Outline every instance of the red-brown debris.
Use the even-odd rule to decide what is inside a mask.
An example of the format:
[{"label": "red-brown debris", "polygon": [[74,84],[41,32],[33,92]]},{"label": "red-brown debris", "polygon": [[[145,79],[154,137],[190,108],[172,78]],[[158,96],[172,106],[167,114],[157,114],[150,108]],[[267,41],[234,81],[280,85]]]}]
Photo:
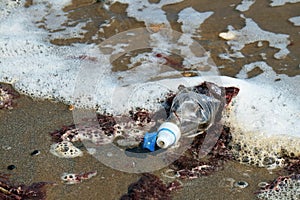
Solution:
[{"label": "red-brown debris", "polygon": [[128,188],[128,193],[122,196],[120,200],[142,200],[140,199],[147,200],[170,200],[171,198],[171,191],[181,188],[181,184],[177,181],[172,182],[168,185],[166,184],[156,176],[152,174],[146,173],[144,173],[140,179],[136,182],[131,184]]},{"label": "red-brown debris", "polygon": [[97,175],[97,171],[89,171],[91,172],[79,173],[81,174],[68,173],[64,173],[61,177],[62,181],[66,184],[76,184],[82,182],[83,180],[87,180]]},{"label": "red-brown debris", "polygon": [[131,118],[133,119],[136,123],[137,121],[139,126],[143,126],[143,124],[148,123],[150,123],[151,119],[149,111],[144,109],[138,108],[137,107],[136,112],[132,111],[129,112]]},{"label": "red-brown debris", "polygon": [[233,97],[237,96],[237,95],[239,92],[239,88],[233,87],[225,87],[225,91],[226,95],[225,94],[226,102],[227,106],[231,101]]},{"label": "red-brown debris", "polygon": [[300,174],[300,156],[296,157],[289,157],[285,159],[285,165],[284,169],[288,171],[289,173],[293,173]]},{"label": "red-brown debris", "polygon": [[[76,129],[76,128],[75,124],[74,124],[67,126],[63,126],[62,128],[51,133],[50,134],[51,137],[53,142],[57,142],[55,143],[61,142],[63,141],[62,137],[65,133],[67,131]],[[70,137],[74,137],[75,135],[77,133],[74,133],[74,135],[67,136]],[[71,141],[72,138],[70,138]]]},{"label": "red-brown debris", "polygon": [[[72,137],[73,138],[81,131],[86,127],[80,125],[70,124],[72,125],[64,126],[62,128],[51,133],[50,134],[52,141],[57,143],[62,141],[66,139],[67,138],[63,138],[66,132],[70,132],[67,137],[68,141],[72,141]],[[95,127],[95,129],[100,127],[102,133],[107,136],[111,136],[113,135],[115,130],[114,125],[116,125],[116,122],[113,116],[109,115],[97,114],[97,118],[99,125],[99,127]]]},{"label": "red-brown debris", "polygon": [[95,62],[97,62],[97,58],[95,57],[90,56],[86,55],[80,55],[78,56],[71,56],[70,58],[74,59],[85,60]]},{"label": "red-brown debris", "polygon": [[110,136],[114,134],[114,125],[116,125],[116,122],[113,116],[111,115],[97,114],[97,119],[101,128],[105,135]]},{"label": "red-brown debris", "polygon": [[[224,126],[222,132],[220,136],[216,133],[215,137],[218,137],[217,142],[207,155],[203,158],[199,158],[199,153],[202,148],[204,148],[203,143],[207,133],[206,132],[195,137],[195,138],[190,148],[186,151],[184,155],[180,156],[177,160],[172,163],[171,167],[180,178],[185,179],[193,179],[203,175],[209,175],[217,170],[222,169],[223,164],[228,160],[233,159],[229,149],[229,144],[231,140],[231,135],[228,127]],[[217,140],[210,137],[211,141],[214,142]],[[208,143],[205,145],[212,145]],[[210,134],[214,134],[212,131]]]},{"label": "red-brown debris", "polygon": [[158,54],[157,52],[156,57],[161,58],[162,58],[166,61],[162,64],[167,65],[178,70],[190,70],[190,68],[188,68],[182,64],[182,62],[177,60],[173,58],[171,57],[173,56],[169,56],[159,53]]},{"label": "red-brown debris", "polygon": [[20,95],[15,91],[11,85],[5,84],[0,83],[0,109],[12,109],[16,104],[16,97],[17,99]]},{"label": "red-brown debris", "polygon": [[3,200],[42,200],[46,199],[46,193],[45,186],[48,185],[55,185],[52,183],[46,182],[42,182],[34,183],[28,186],[26,185],[21,184],[17,185],[11,183],[8,178],[8,175],[2,174],[0,174],[0,199]]}]

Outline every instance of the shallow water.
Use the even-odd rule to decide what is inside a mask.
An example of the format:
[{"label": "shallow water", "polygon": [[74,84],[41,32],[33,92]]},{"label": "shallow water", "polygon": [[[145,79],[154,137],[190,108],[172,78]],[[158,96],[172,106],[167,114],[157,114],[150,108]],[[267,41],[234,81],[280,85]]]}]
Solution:
[{"label": "shallow water", "polygon": [[[55,157],[49,153],[49,147],[51,143],[48,133],[60,128],[64,125],[72,124],[73,120],[72,112],[68,110],[68,106],[46,100],[33,100],[23,95],[18,101],[18,106],[12,110],[0,110],[0,131],[1,135],[0,144],[0,172],[11,173],[13,181],[27,184],[38,181],[52,181],[59,184],[48,189],[48,199],[117,199],[127,192],[128,185],[139,178],[140,174],[131,174],[117,171],[103,165],[92,156],[86,154],[82,157],[73,159],[63,159]],[[293,25],[288,19],[299,15],[300,3],[288,3],[282,6],[274,7],[270,5],[271,1],[257,1],[247,10],[242,12],[235,9],[242,2],[237,0],[224,1],[194,0],[187,0],[177,3],[163,6],[162,10],[166,12],[166,17],[172,29],[181,32],[181,26],[183,22],[177,22],[179,12],[188,7],[200,12],[213,11],[212,15],[205,19],[197,30],[196,35],[202,37],[193,37],[203,48],[209,52],[220,74],[233,77],[239,73],[244,65],[258,61],[264,61],[278,74],[285,74],[292,77],[300,74],[300,26]],[[45,30],[49,35],[48,40],[55,46],[63,46],[74,48],[67,50],[62,59],[68,60],[68,50],[71,56],[81,55],[81,50],[76,51],[76,43],[89,44],[98,44],[117,33],[140,27],[144,27],[147,22],[139,21],[133,17],[128,17],[126,11],[128,5],[120,3],[114,3],[107,11],[103,2],[73,0],[71,5],[66,6],[63,10],[68,15],[63,25],[59,24],[56,18],[51,15],[51,9],[47,10],[46,18],[35,22],[41,30]],[[278,176],[279,172],[240,164],[236,162],[228,162],[223,169],[207,177],[201,177],[197,179],[183,181],[184,186],[181,190],[172,193],[175,199],[255,199],[254,193],[259,190],[258,183],[264,181],[270,181]],[[280,49],[269,47],[270,41],[257,41],[247,44],[239,52],[243,54],[243,58],[230,57],[223,60],[220,55],[226,53],[230,54],[235,53],[230,48],[226,40],[219,37],[220,33],[228,31],[228,25],[232,25],[235,31],[242,29],[245,25],[245,18],[251,18],[262,30],[278,34],[288,34],[290,43],[286,47],[290,51],[284,59],[277,59],[273,57]],[[61,183],[60,177],[63,172],[83,172],[97,170],[98,176],[77,185],[65,185]],[[129,77],[131,72],[126,65],[129,61],[122,62],[116,62],[112,69],[114,73],[121,71],[129,71]],[[232,187],[229,182],[233,179],[237,181],[241,180],[249,182],[249,187],[242,189]],[[268,74],[258,67],[248,73],[248,77],[254,77],[262,73]],[[10,52],[1,58],[7,63],[21,64],[15,61],[20,57],[7,60],[5,56],[15,55]],[[40,150],[41,154],[37,156],[30,156],[31,152],[36,149]],[[17,168],[11,172],[6,169],[9,164],[14,164]],[[27,7],[35,6],[35,2],[27,0]],[[151,16],[154,20],[160,22],[162,16]],[[30,54],[25,54],[24,57],[28,56],[28,61],[35,58]],[[65,70],[65,79],[69,78],[68,70]],[[31,85],[21,86],[17,84],[21,89],[33,86]],[[160,1],[148,1],[154,5]],[[145,49],[135,53],[137,54],[149,50]],[[1,81],[7,81],[2,74]],[[70,66],[77,62],[70,61]],[[161,175],[160,170],[154,174]],[[39,66],[42,70],[45,66]],[[17,79],[22,76],[16,75]],[[195,22],[192,17],[191,22]],[[101,27],[104,31],[99,31]],[[79,28],[75,27],[79,24]]]},{"label": "shallow water", "polygon": [[[300,54],[298,50],[300,41],[299,36],[299,27],[293,25],[288,19],[299,14],[299,4],[287,4],[283,6],[275,7],[271,7],[269,2],[265,1],[258,1],[245,12],[239,12],[234,8],[242,2],[238,1],[230,1],[224,2],[216,1],[212,2],[207,0],[196,1],[192,0],[188,0],[175,4],[163,6],[164,10],[172,28],[177,31],[181,31],[180,25],[177,21],[178,17],[177,15],[183,8],[190,7],[200,12],[205,12],[210,11],[214,12],[212,16],[207,19],[201,26],[199,33],[202,37],[198,39],[194,37],[206,50],[211,52],[212,57],[217,66],[224,66],[224,68],[220,68],[220,75],[234,76],[239,72],[243,65],[256,61],[262,60],[260,53],[266,53],[266,62],[279,74],[286,74],[290,76],[300,75],[299,60]],[[103,41],[100,39],[91,39],[98,32],[98,26],[106,19],[112,16],[116,16],[115,22],[105,29],[104,33],[98,33],[100,37],[108,38],[117,33],[144,26],[144,23],[138,21],[131,17],[126,17],[126,5],[117,3],[112,5],[110,11],[103,9],[101,3],[82,4],[81,1],[73,1],[73,5],[64,9],[73,11],[68,16],[70,21],[76,21],[86,19],[91,19],[86,28],[89,31],[79,40],[52,40],[54,44],[68,45],[77,42],[88,42],[98,43]],[[263,42],[262,47],[257,47],[257,42],[247,45],[242,50],[246,58],[234,59],[234,62],[226,60],[220,59],[218,55],[226,52],[227,47],[226,41],[220,38],[218,34],[226,31],[228,25],[232,25],[237,29],[241,29],[245,24],[244,20],[239,16],[242,14],[248,18],[252,19],[264,30],[276,33],[289,34],[291,43],[289,46],[290,54],[284,59],[277,60],[273,56],[276,49],[268,47],[268,42]]]}]

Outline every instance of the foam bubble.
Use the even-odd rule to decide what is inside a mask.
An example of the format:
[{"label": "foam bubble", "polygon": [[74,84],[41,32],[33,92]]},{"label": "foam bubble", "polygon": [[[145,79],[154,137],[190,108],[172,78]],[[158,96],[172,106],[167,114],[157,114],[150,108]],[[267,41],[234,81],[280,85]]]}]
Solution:
[{"label": "foam bubble", "polygon": [[292,174],[294,175],[286,176],[281,176],[279,177],[271,183],[267,185],[266,185],[265,189],[262,189],[257,195],[258,199],[267,200],[289,199],[299,199],[300,197],[300,193],[299,189],[300,183],[300,175],[298,174]]},{"label": "foam bubble", "polygon": [[240,73],[236,76],[240,78],[247,78],[247,73],[258,66],[264,73],[251,79],[247,79],[243,82],[239,83],[241,89],[239,94],[235,99],[234,104],[230,110],[227,121],[232,126],[233,136],[234,150],[238,159],[242,162],[254,164],[261,166],[271,167],[284,165],[282,157],[284,153],[300,155],[300,124],[298,123],[300,119],[300,105],[297,101],[300,90],[298,86],[300,82],[299,76],[293,77],[289,77],[285,75],[278,75],[264,62],[256,62],[244,66]]},{"label": "foam bubble", "polygon": [[82,173],[78,174],[72,173],[63,173],[61,176],[61,180],[64,182],[62,183],[69,184],[76,184],[82,182],[84,180],[90,179],[91,178],[97,175],[97,171],[92,171],[90,172]]},{"label": "foam bubble", "polygon": [[70,142],[66,141],[62,141],[62,142],[52,144],[50,148],[50,152],[54,155],[61,158],[73,158],[84,155],[83,154],[82,151],[76,147]]},{"label": "foam bubble", "polygon": [[[265,72],[258,76],[248,80],[251,85],[248,90],[241,91],[241,95],[247,95],[247,99],[238,103],[239,104],[243,104],[242,107],[249,106],[249,113],[245,112],[238,112],[236,118],[240,118],[241,122],[246,124],[248,123],[258,125],[255,127],[268,136],[273,135],[290,135],[299,137],[300,124],[298,122],[300,115],[299,116],[300,105],[295,102],[300,91],[299,87],[300,81],[299,76],[293,77],[289,77],[286,75],[278,75],[264,62],[255,62],[250,64],[245,65],[237,77],[242,78],[247,78],[246,73],[257,67],[258,67]],[[246,121],[241,121],[243,119]],[[255,129],[250,130],[254,131]],[[257,87],[257,89],[253,88]]]}]

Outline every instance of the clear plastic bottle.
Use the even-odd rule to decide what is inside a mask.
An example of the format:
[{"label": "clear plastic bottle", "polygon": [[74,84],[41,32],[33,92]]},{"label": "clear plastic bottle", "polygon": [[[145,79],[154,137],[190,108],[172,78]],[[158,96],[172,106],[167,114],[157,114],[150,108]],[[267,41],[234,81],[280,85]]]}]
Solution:
[{"label": "clear plastic bottle", "polygon": [[220,101],[212,97],[202,94],[197,93],[184,88],[174,97],[171,107],[169,116],[166,121],[159,128],[157,132],[156,144],[161,148],[167,148],[177,143],[180,137],[193,137],[201,133],[210,127],[213,123],[218,109],[220,105]]}]

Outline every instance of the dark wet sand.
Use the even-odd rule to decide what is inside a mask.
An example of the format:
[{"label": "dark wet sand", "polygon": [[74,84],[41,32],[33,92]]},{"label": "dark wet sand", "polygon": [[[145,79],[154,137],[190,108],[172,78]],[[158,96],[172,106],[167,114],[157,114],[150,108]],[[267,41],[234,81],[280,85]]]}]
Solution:
[{"label": "dark wet sand", "polygon": [[[68,106],[63,104],[54,102],[33,100],[25,96],[21,96],[18,100],[18,106],[12,110],[0,110],[0,128],[1,132],[0,145],[0,155],[1,159],[0,168],[0,172],[12,174],[11,180],[18,183],[30,184],[34,182],[43,181],[56,182],[57,186],[49,186],[47,192],[49,200],[67,199],[119,199],[122,195],[126,193],[129,184],[136,181],[142,175],[138,174],[131,174],[117,171],[105,166],[93,157],[85,152],[83,157],[72,159],[66,159],[55,157],[49,152],[49,148],[52,143],[48,133],[61,127],[72,123],[72,112],[68,110]],[[182,181],[184,185],[183,189],[172,193],[175,199],[254,199],[254,193],[259,189],[257,184],[262,181],[268,181],[278,177],[277,173],[270,174],[266,169],[257,168],[233,162],[228,162],[223,169],[207,177],[202,177],[198,179]],[[66,185],[60,182],[60,177],[63,172],[78,173],[84,172],[97,170],[97,176],[76,185]],[[229,179],[234,179],[237,181],[248,181],[249,187],[242,189],[231,187]],[[161,171],[152,173],[160,176],[166,182],[173,180],[165,177],[161,176]],[[29,154],[36,149],[42,153],[34,157]],[[13,164],[17,168],[11,171],[7,170],[7,166]]]},{"label": "dark wet sand", "polygon": [[[138,176],[134,174],[127,174],[112,170],[104,166],[93,157],[86,153],[83,157],[72,159],[64,159],[53,156],[49,151],[49,148],[52,143],[48,133],[50,132],[72,123],[72,112],[68,110],[68,106],[61,104],[48,101],[34,101],[27,97],[22,96],[18,101],[18,107],[10,111],[4,110],[0,110],[0,124],[1,136],[0,142],[1,146],[0,153],[1,160],[0,167],[0,171],[6,173],[11,173],[14,181],[28,184],[39,181],[46,181],[58,183],[58,185],[53,187],[49,187],[48,199],[116,199],[127,191],[127,185],[137,180]],[[78,173],[90,171],[95,171],[99,172],[97,176],[87,181],[77,185],[65,185],[60,182],[60,177],[63,172]],[[35,149],[40,150],[41,154],[34,156],[29,155]],[[10,171],[6,169],[9,164],[15,165],[17,169]]]}]

